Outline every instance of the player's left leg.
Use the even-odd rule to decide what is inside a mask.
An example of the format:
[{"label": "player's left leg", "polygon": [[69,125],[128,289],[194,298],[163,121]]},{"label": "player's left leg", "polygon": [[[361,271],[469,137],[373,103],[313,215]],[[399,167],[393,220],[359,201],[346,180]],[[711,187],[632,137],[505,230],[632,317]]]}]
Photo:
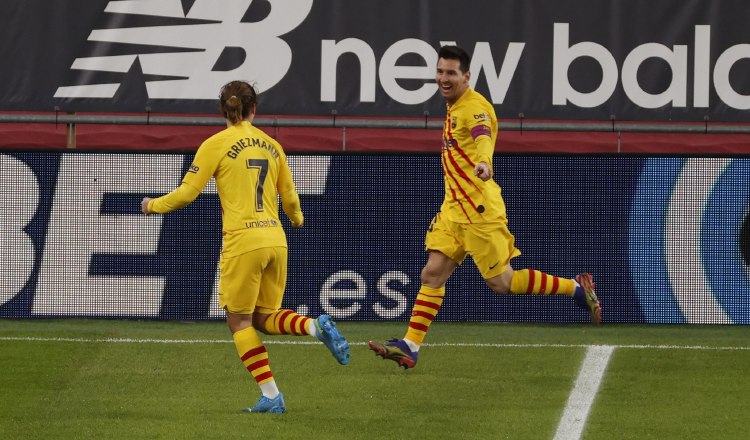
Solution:
[{"label": "player's left leg", "polygon": [[464,239],[480,272],[491,289],[500,294],[508,294],[561,295],[574,298],[577,305],[590,311],[593,323],[598,324],[601,320],[601,308],[594,289],[594,284],[591,275],[585,274],[580,275],[575,279],[562,278],[532,269],[513,270],[509,261],[516,256],[520,255],[520,251],[514,247],[514,237],[503,222],[494,224],[483,224],[467,226]]},{"label": "player's left leg", "polygon": [[591,316],[592,322],[597,325],[601,323],[602,315],[602,309],[598,298],[595,291],[595,286],[592,275],[584,273],[576,276],[576,280],[579,285],[574,294],[574,300],[579,307],[588,310]]},{"label": "player's left leg", "polygon": [[577,283],[571,279],[559,278],[533,269],[513,270],[511,266],[511,259],[521,254],[514,244],[515,238],[503,222],[485,224],[467,225],[463,238],[476,265],[489,287],[498,294],[556,294],[573,296]]},{"label": "player's left leg", "polygon": [[[233,338],[237,352],[244,366],[251,374],[261,390],[262,395],[259,401],[251,408],[244,408],[244,412],[258,412],[281,413],[285,412],[285,403],[272,374],[266,349],[256,331],[250,324],[252,318],[248,315],[233,314],[227,311],[227,320],[233,333]],[[241,325],[245,327],[238,330]]]},{"label": "player's left leg", "polygon": [[349,361],[349,345],[346,339],[338,330],[330,315],[320,315],[316,320],[287,309],[280,309],[286,284],[287,270],[287,248],[279,247],[273,249],[274,257],[265,268],[263,272],[253,323],[256,329],[271,335],[288,335],[301,336],[310,335],[323,342],[339,363],[345,366]]},{"label": "player's left leg", "polygon": [[532,269],[513,270],[513,272],[508,293],[515,294],[557,295],[573,296],[578,285],[573,279],[562,278]]},{"label": "player's left leg", "polygon": [[577,306],[589,311],[593,323],[598,325],[601,321],[601,307],[595,289],[593,278],[590,274],[586,273],[576,276],[575,280],[555,276],[536,270],[531,269],[513,270],[509,266],[503,274],[487,279],[486,283],[494,291],[501,294],[509,293],[516,294],[549,295],[561,295],[573,298]]}]

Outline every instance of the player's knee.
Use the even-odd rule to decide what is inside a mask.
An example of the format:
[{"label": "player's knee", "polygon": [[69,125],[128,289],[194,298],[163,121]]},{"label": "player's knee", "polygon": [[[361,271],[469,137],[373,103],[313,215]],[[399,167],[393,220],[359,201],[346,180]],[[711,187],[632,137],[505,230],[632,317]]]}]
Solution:
[{"label": "player's knee", "polygon": [[421,284],[427,286],[436,288],[444,285],[446,280],[442,273],[429,267],[430,266],[425,266],[421,273]]},{"label": "player's knee", "polygon": [[258,314],[254,314],[252,320],[252,326],[258,331],[264,334],[269,334],[266,328],[265,323],[269,316],[264,314],[262,315]]},{"label": "player's knee", "polygon": [[244,329],[252,326],[250,315],[233,313],[227,311],[227,319],[226,321],[231,333],[234,334]]},{"label": "player's knee", "polygon": [[492,285],[488,283],[488,285],[491,289],[494,292],[498,294],[503,295],[510,293],[510,291],[509,286],[505,285],[498,285],[492,284]]},{"label": "player's knee", "polygon": [[495,293],[504,295],[510,293],[510,287],[511,281],[509,277],[499,276],[489,279],[485,279],[485,281],[488,286]]}]

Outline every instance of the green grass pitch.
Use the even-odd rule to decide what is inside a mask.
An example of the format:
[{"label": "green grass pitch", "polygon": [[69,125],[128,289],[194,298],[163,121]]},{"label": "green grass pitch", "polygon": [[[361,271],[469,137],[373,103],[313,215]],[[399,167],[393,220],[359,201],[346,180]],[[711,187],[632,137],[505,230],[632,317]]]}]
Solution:
[{"label": "green grass pitch", "polygon": [[233,438],[278,439],[553,439],[589,345],[608,345],[614,347],[581,437],[587,439],[750,439],[750,326],[531,325],[527,324],[434,323],[415,369],[406,371],[373,355],[365,345],[366,340],[402,337],[407,323],[341,322],[337,324],[352,345],[351,364],[340,367],[323,345],[308,337],[265,337],[275,378],[287,401],[286,415],[242,414],[241,408],[254,404],[260,393],[239,360],[224,323],[93,320],[0,320],[0,439],[222,439]]}]

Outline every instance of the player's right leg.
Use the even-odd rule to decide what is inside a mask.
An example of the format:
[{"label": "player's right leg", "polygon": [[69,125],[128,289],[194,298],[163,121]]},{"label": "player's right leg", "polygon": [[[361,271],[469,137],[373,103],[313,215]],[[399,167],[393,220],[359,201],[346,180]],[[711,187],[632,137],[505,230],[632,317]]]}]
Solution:
[{"label": "player's right leg", "polygon": [[339,331],[330,316],[323,314],[313,321],[315,326],[315,336],[328,348],[331,353],[341,365],[345,365],[349,363],[350,355],[349,345],[346,339]]},{"label": "player's right leg", "polygon": [[374,341],[369,341],[368,346],[378,356],[395,362],[406,369],[415,367],[418,359],[418,353],[428,330],[440,309],[445,293],[445,283],[458,264],[444,253],[432,249],[429,254],[428,261],[422,272],[422,283],[413,307],[407,331],[403,339],[393,339],[386,342]]},{"label": "player's right leg", "polygon": [[341,365],[347,365],[350,357],[348,341],[339,331],[331,317],[325,314],[314,319],[300,315],[291,310],[283,309],[273,311],[259,307],[258,310],[263,312],[257,314],[253,325],[264,333],[271,335],[313,336],[325,345]]},{"label": "player's right leg", "polygon": [[384,343],[376,340],[367,342],[369,347],[376,355],[386,359],[395,361],[397,364],[405,369],[412,368],[416,365],[418,358],[418,351],[412,351],[403,339],[392,339]]},{"label": "player's right leg", "polygon": [[310,335],[323,342],[339,363],[343,365],[348,364],[350,356],[348,342],[339,331],[330,316],[322,315],[315,319],[300,315],[289,309],[280,309],[285,289],[287,273],[287,248],[283,247],[271,248],[273,257],[266,266],[263,272],[256,309],[256,318],[253,325],[264,333],[274,335],[292,335],[297,336]]}]

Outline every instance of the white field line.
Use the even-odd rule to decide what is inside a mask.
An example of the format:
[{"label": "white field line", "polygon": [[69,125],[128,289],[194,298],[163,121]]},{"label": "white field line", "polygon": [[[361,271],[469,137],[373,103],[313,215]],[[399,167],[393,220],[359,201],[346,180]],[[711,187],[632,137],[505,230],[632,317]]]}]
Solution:
[{"label": "white field line", "polygon": [[614,350],[613,346],[590,346],[587,350],[576,381],[565,408],[553,440],[580,440],[591,407],[594,401],[609,361]]},{"label": "white field line", "polygon": [[[60,342],[83,343],[135,343],[176,344],[233,344],[232,339],[164,339],[142,338],[68,338],[46,337],[16,336],[0,336],[0,341]],[[458,347],[481,348],[588,348],[597,345],[587,344],[511,344],[477,343],[462,343],[425,343],[424,347]],[[605,345],[617,349],[645,349],[668,350],[704,350],[727,351],[750,351],[750,346],[725,346],[673,345],[609,345]],[[277,345],[316,345],[321,343],[311,338],[298,338],[289,340],[278,340],[272,339],[264,340],[264,344]],[[366,345],[366,342],[350,342],[350,345],[359,346]]]}]

